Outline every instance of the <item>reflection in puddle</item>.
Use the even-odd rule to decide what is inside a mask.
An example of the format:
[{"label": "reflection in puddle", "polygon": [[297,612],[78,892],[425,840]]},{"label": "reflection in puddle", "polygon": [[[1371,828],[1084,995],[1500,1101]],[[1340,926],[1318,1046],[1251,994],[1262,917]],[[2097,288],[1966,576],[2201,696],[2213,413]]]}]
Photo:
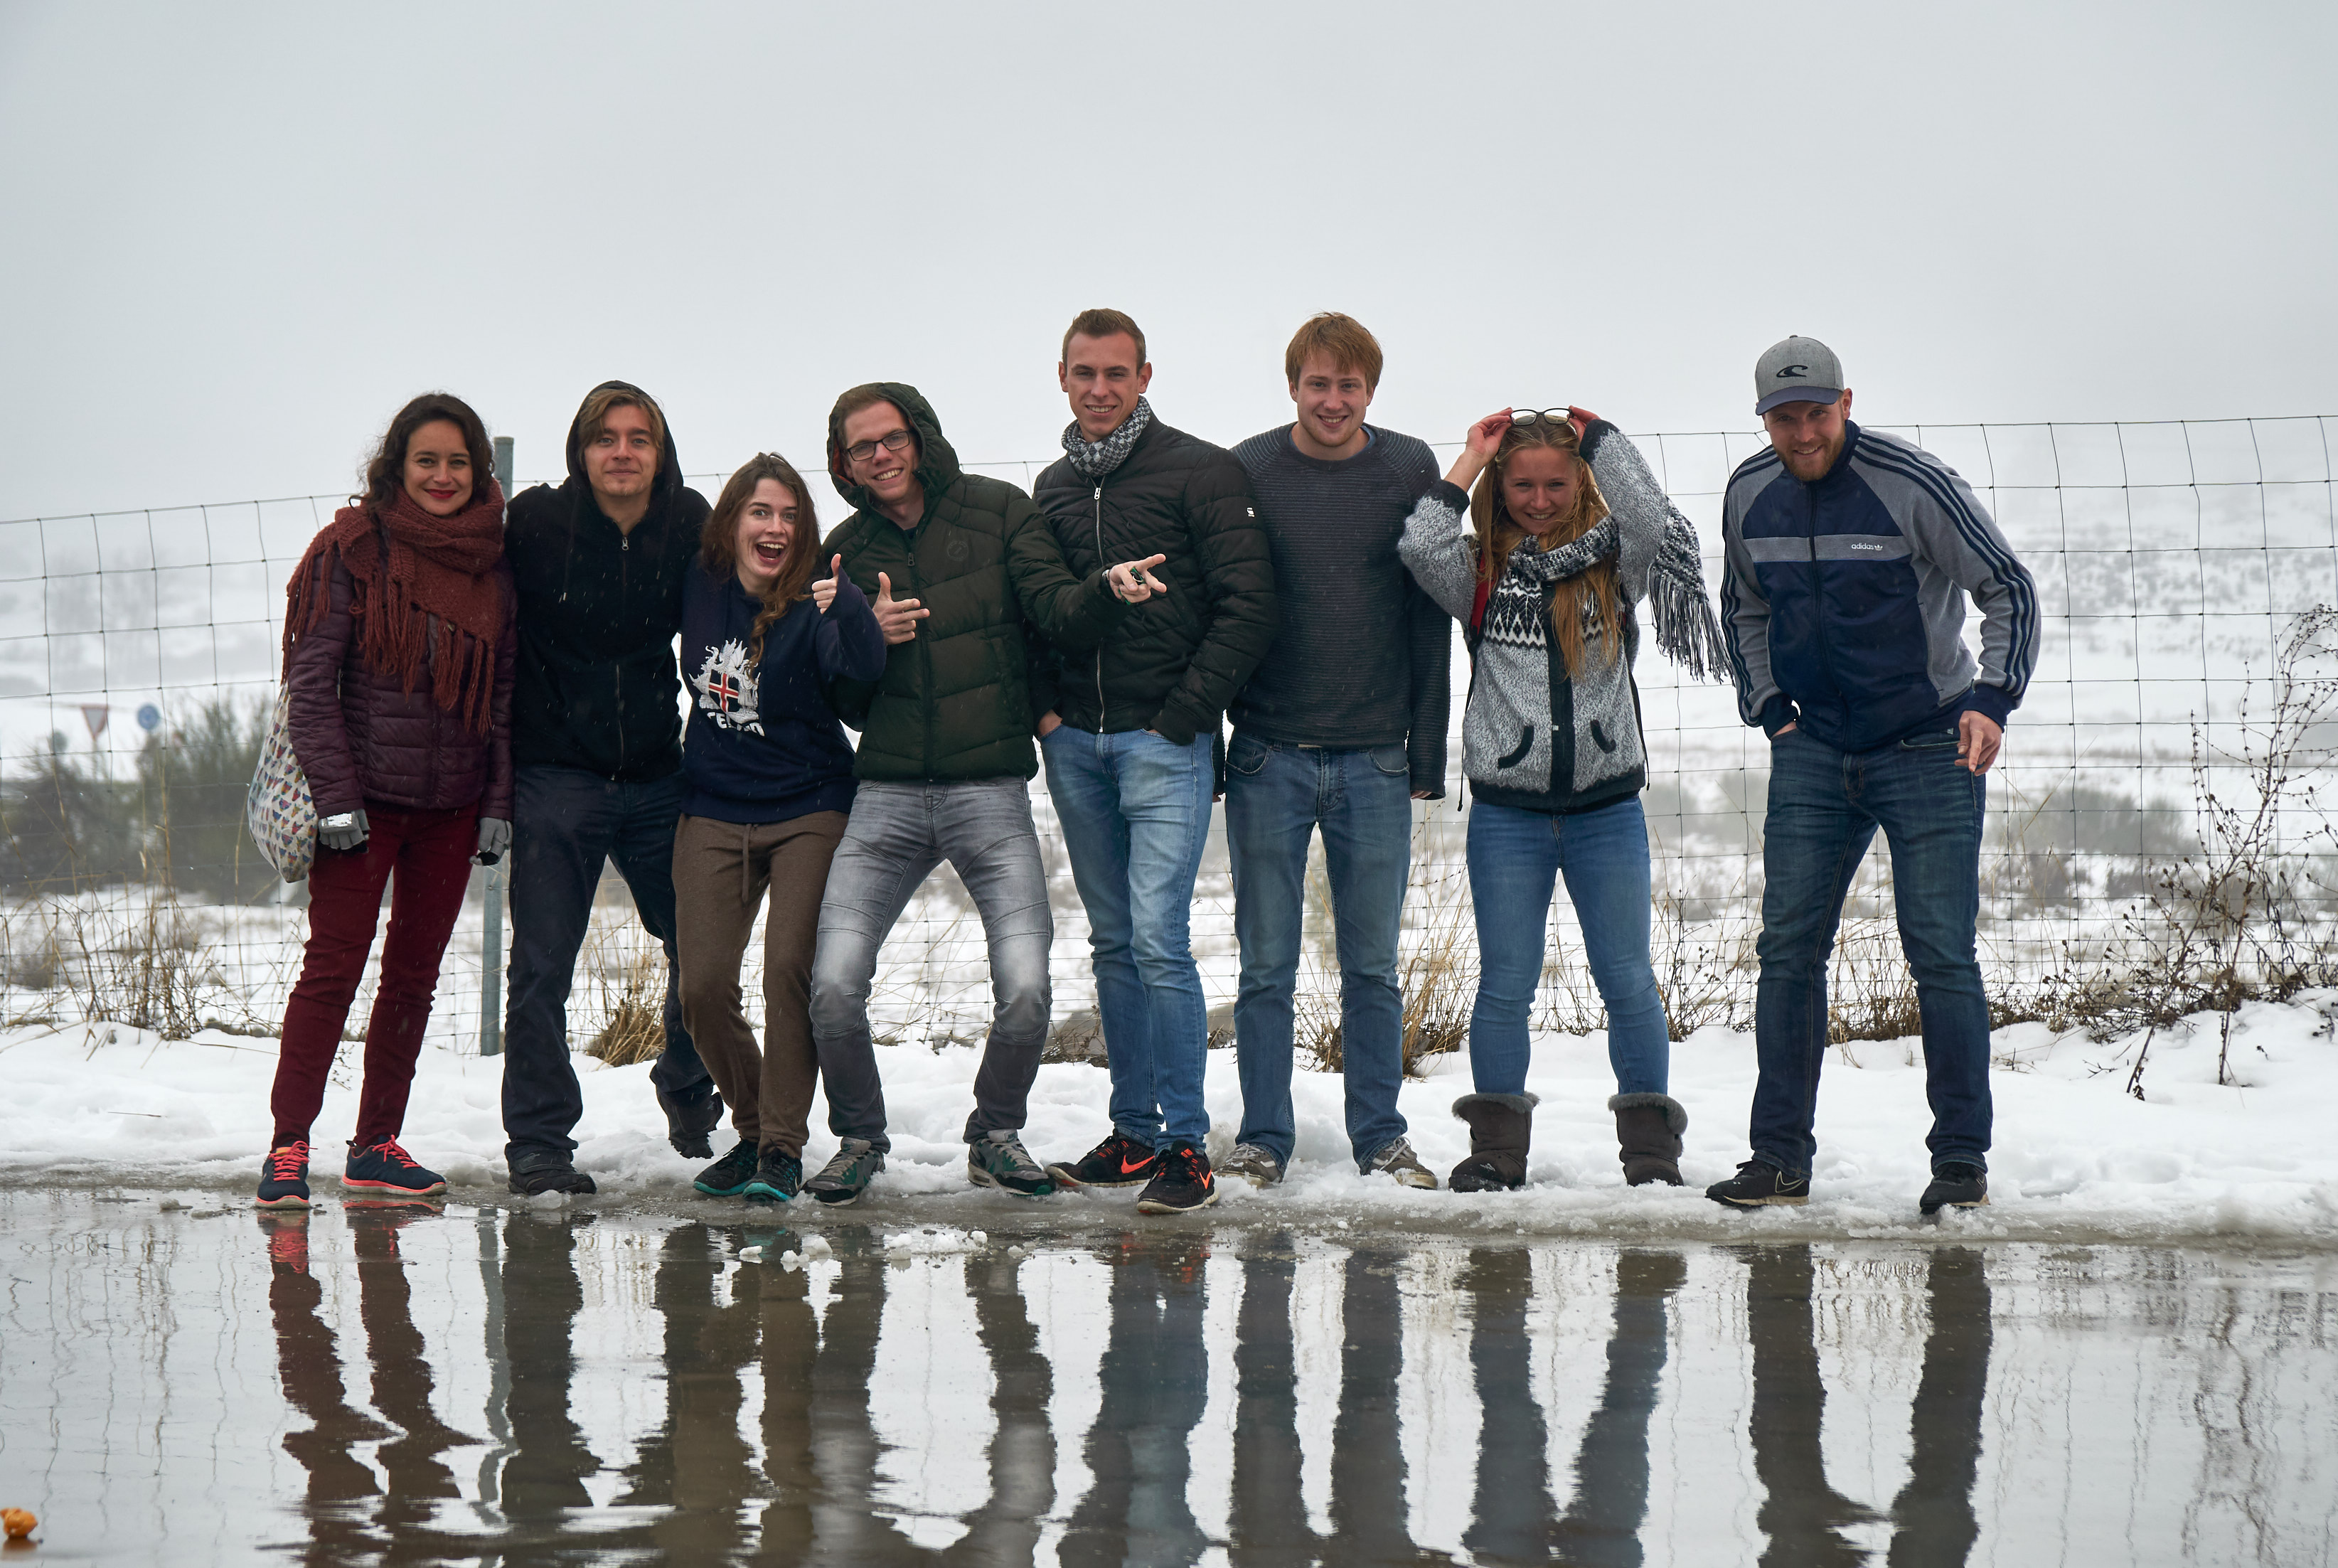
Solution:
[{"label": "reflection in puddle", "polygon": [[2330,1562],[2338,1511],[2338,1261],[2024,1245],[1644,1247],[1174,1229],[996,1244],[828,1223],[820,1248],[771,1222],[713,1225],[636,1215],[348,1210],[297,1218],[105,1211],[68,1194],[0,1191],[0,1502],[41,1513],[44,1552],[62,1560],[232,1561],[273,1547],[317,1563],[642,1559],[856,1563],[1855,1563]]}]

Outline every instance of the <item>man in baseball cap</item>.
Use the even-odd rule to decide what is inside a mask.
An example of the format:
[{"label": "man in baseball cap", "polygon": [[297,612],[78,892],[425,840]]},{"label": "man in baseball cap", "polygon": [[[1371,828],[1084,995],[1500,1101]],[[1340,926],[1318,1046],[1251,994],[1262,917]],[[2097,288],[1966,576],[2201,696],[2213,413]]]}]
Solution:
[{"label": "man in baseball cap", "polygon": [[[1759,358],[1755,401],[1772,447],[1739,466],[1724,493],[1723,621],[1743,719],[1771,737],[1756,1033],[1759,1074],[1751,1117],[1752,1158],[1706,1195],[1734,1207],[1805,1203],[1814,1157],[1814,1099],[1828,1038],[1827,965],[1851,876],[1881,827],[1891,852],[1900,936],[1918,988],[1932,1122],[1923,1213],[1987,1202],[1986,1154],[1991,1140],[1988,1004],[1976,953],[1979,852],[1988,771],[2035,663],[2040,620],[2034,583],[1988,514],[1956,471],[1912,444],[1851,422],[1852,396],[1836,354],[1814,338],[1790,336]],[[1978,662],[1961,641],[1968,593],[1985,615]]]}]

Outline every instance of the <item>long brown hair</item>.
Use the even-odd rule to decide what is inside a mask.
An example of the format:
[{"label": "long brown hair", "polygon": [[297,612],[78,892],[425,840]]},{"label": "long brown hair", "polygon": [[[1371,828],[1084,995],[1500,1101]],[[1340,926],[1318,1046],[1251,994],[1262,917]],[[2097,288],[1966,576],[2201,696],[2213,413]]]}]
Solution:
[{"label": "long brown hair", "polygon": [[766,632],[797,603],[806,600],[816,570],[820,536],[812,501],[801,475],[785,458],[775,453],[759,453],[730,476],[702,532],[702,560],[707,571],[718,579],[735,575],[737,564],[737,524],[761,481],[775,480],[793,495],[800,512],[777,574],[759,597],[762,608],[752,626],[748,652],[750,663],[760,662]]},{"label": "long brown hair", "polygon": [[484,496],[495,475],[494,451],[482,420],[467,403],[447,392],[435,391],[417,396],[402,407],[393,418],[364,471],[361,492],[349,497],[350,504],[378,513],[403,491],[405,459],[413,436],[422,427],[438,419],[453,423],[461,431],[472,466],[472,505]]},{"label": "long brown hair", "polygon": [[[1498,583],[1513,550],[1531,534],[1511,516],[1502,495],[1502,479],[1508,459],[1527,447],[1546,447],[1559,451],[1574,467],[1577,484],[1575,504],[1536,544],[1539,551],[1577,540],[1609,514],[1587,465],[1580,459],[1577,432],[1567,423],[1538,419],[1511,426],[1495,456],[1473,487],[1470,508],[1478,539],[1479,576],[1488,584]],[[1618,655],[1624,611],[1615,560],[1611,557],[1555,585],[1551,606],[1552,630],[1571,678],[1580,673],[1584,652],[1584,627],[1586,607],[1598,631],[1602,662],[1612,663]]]}]

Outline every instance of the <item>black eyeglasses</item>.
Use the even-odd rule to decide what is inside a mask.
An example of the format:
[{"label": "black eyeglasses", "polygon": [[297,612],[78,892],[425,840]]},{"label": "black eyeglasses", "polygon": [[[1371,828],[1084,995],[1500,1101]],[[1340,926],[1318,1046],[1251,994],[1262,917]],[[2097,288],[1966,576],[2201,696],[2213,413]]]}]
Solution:
[{"label": "black eyeglasses", "polygon": [[879,438],[856,443],[845,449],[845,454],[851,462],[863,463],[873,458],[880,446],[887,451],[898,453],[909,448],[913,439],[912,432],[906,428],[898,428]]}]

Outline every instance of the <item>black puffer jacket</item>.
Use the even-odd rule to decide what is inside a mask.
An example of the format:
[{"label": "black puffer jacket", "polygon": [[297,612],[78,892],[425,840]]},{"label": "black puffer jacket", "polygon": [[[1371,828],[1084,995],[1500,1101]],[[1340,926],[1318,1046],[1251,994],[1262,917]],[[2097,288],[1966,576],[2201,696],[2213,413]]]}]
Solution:
[{"label": "black puffer jacket", "polygon": [[830,696],[839,717],[860,731],[855,776],[874,781],[961,781],[1034,775],[1036,771],[1027,618],[1058,645],[1092,648],[1130,608],[1114,596],[1100,569],[1079,578],[1067,569],[1053,533],[1029,497],[1004,481],[964,474],[928,402],[911,386],[879,383],[910,425],[919,446],[915,473],[925,492],[925,509],[916,527],[905,530],[876,508],[874,495],[847,476],[838,416],[830,415],[828,456],[836,488],[856,509],[821,545],[822,557],[842,554],[845,573],[874,603],[883,572],[896,599],[916,598],[929,612],[910,641],[889,647],[885,673],[876,682],[836,681]]},{"label": "black puffer jacket", "polygon": [[1168,558],[1155,572],[1170,589],[1135,606],[1103,644],[1089,652],[1048,647],[1051,690],[1037,693],[1068,725],[1100,733],[1152,729],[1181,745],[1217,730],[1223,713],[1271,644],[1274,630],[1272,568],[1266,538],[1256,519],[1246,473],[1230,452],[1155,420],[1139,436],[1124,461],[1100,481],[1088,479],[1064,458],[1042,472],[1034,490],[1073,571],[1080,573],[1161,554]]},{"label": "black puffer jacket", "polygon": [[648,513],[627,534],[601,511],[584,472],[578,426],[573,422],[566,448],[568,477],[560,486],[532,486],[508,503],[506,549],[518,593],[518,656],[511,745],[515,764],[571,766],[617,780],[650,780],[668,777],[681,768],[681,685],[673,643],[681,623],[683,583],[694,562],[710,507],[704,497],[683,484],[676,446],[668,426]]}]

